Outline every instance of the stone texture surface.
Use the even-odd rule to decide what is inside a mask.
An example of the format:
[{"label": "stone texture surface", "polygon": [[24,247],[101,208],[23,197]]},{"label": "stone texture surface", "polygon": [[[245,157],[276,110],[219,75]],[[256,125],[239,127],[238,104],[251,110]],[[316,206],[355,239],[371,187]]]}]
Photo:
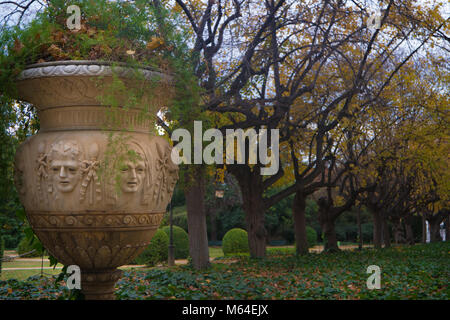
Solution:
[{"label": "stone texture surface", "polygon": [[[131,261],[147,246],[160,223],[178,178],[178,167],[170,160],[171,146],[165,139],[148,134],[154,124],[142,115],[150,104],[152,110],[162,104],[158,94],[143,97],[141,101],[132,108],[116,109],[116,122],[111,120],[109,107],[104,105],[99,97],[103,95],[112,81],[113,73],[110,66],[83,61],[68,61],[61,65],[50,63],[34,65],[20,74],[18,80],[19,98],[36,105],[42,128],[38,134],[26,140],[17,150],[15,161],[15,184],[32,228],[48,251],[65,265],[75,264],[80,266],[82,273],[82,288],[87,299],[109,299],[113,297],[114,284],[120,276],[116,268]],[[116,73],[131,89],[140,84],[126,68],[120,68]],[[142,79],[150,80],[157,76],[157,72],[144,70]],[[123,94],[117,98],[122,104],[126,99]]]}]

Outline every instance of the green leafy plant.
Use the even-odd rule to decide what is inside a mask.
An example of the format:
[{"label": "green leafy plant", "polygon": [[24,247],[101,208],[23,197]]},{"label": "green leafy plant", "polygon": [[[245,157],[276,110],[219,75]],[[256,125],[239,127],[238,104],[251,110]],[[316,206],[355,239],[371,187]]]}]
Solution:
[{"label": "green leafy plant", "polygon": [[246,231],[239,228],[235,228],[228,231],[224,236],[222,242],[222,248],[225,255],[239,254],[244,253],[249,253],[248,240],[248,235]]},{"label": "green leafy plant", "polygon": [[[175,258],[176,259],[187,259],[189,255],[189,239],[188,235],[186,231],[180,227],[176,226],[173,226],[173,241],[175,248],[174,252]],[[170,236],[170,226],[166,226],[160,229],[166,233],[169,238]]]},{"label": "green leafy plant", "polygon": [[[116,66],[121,63],[136,70],[143,67],[172,75],[170,82],[162,85],[161,79],[157,79],[146,88],[141,87],[135,90],[130,90],[117,77],[109,87],[111,92],[125,91],[127,97],[126,102],[128,106],[136,104],[143,92],[153,91],[165,99],[165,112],[174,113],[174,119],[191,108],[199,98],[199,88],[192,70],[192,54],[188,47],[189,36],[188,31],[183,29],[177,13],[147,1],[139,0],[131,2],[101,0],[97,1],[83,0],[74,1],[60,0],[53,0],[27,24],[22,27],[4,26],[0,31],[0,38],[2,45],[0,52],[0,84],[8,96],[14,98],[16,94],[15,81],[17,75],[29,64],[52,61],[75,60],[88,60],[107,61]],[[81,29],[69,30],[65,23],[68,17],[66,10],[69,5],[76,5],[80,7],[81,15]],[[115,94],[108,94],[101,99],[112,106],[116,105]],[[139,78],[139,71],[133,75]],[[173,91],[174,87],[174,94],[167,94]]]}]

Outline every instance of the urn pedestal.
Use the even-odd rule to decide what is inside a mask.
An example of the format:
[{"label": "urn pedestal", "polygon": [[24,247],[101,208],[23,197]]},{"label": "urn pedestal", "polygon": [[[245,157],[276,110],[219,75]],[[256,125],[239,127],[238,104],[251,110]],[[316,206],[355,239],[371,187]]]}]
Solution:
[{"label": "urn pedestal", "polygon": [[[15,182],[30,225],[48,252],[65,265],[78,265],[81,270],[81,288],[87,299],[114,299],[114,286],[121,272],[116,268],[131,261],[145,249],[160,224],[178,178],[178,168],[171,160],[171,146],[165,139],[149,134],[155,124],[142,114],[147,106],[161,107],[158,94],[144,95],[140,103],[131,108],[116,108],[115,123],[111,124],[110,107],[101,102],[116,77],[121,79],[126,88],[137,88],[140,83],[161,78],[163,75],[151,70],[141,69],[142,78],[137,81],[127,67],[114,68],[110,65],[91,61],[65,61],[31,65],[19,75],[17,83],[19,98],[36,106],[40,123],[39,133],[27,139],[17,150],[15,161]],[[117,92],[119,103],[124,103],[126,96]]]}]

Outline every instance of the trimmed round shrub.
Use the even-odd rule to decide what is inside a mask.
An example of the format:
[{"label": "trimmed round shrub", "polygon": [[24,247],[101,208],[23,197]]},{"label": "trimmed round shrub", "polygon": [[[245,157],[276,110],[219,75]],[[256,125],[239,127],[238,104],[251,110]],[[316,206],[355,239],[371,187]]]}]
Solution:
[{"label": "trimmed round shrub", "polygon": [[317,232],[312,228],[308,226],[306,227],[306,231],[307,237],[308,247],[311,247],[310,248],[316,245],[317,243]]},{"label": "trimmed round shrub", "polygon": [[224,236],[222,242],[222,248],[225,255],[230,255],[244,253],[249,253],[248,239],[248,235],[246,231],[240,228],[235,228],[228,231]]},{"label": "trimmed round shrub", "polygon": [[149,266],[153,266],[157,263],[167,261],[168,257],[168,251],[169,239],[165,232],[159,229],[155,234],[151,240],[147,248],[136,258],[135,258],[134,262],[138,264],[144,264]]},{"label": "trimmed round shrub", "polygon": [[[187,259],[189,255],[189,240],[187,232],[182,228],[174,225],[173,228],[173,241],[175,248],[174,253],[175,259]],[[170,226],[166,226],[160,229],[166,233],[167,236],[170,241]]]},{"label": "trimmed round shrub", "polygon": [[30,244],[30,240],[25,237],[19,242],[17,249],[17,253],[20,255],[30,252],[34,249],[35,251],[24,256],[22,257],[24,258],[39,257],[41,257],[42,253],[35,249],[40,245],[39,244],[37,239],[36,239],[31,243]]}]

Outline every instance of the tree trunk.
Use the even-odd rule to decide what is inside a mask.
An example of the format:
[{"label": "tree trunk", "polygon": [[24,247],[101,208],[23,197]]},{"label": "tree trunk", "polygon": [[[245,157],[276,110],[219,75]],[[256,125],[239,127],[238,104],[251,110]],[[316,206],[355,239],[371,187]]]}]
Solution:
[{"label": "tree trunk", "polygon": [[440,240],[440,233],[439,235],[440,228],[440,224],[437,219],[430,219],[429,221],[428,219],[430,231],[430,242],[439,242]]},{"label": "tree trunk", "polygon": [[204,167],[200,166],[192,166],[190,169],[185,171],[185,193],[187,213],[189,244],[190,255],[192,259],[193,267],[198,270],[207,268],[210,266],[209,259],[206,218],[204,202],[205,194],[205,174]]},{"label": "tree trunk", "polygon": [[390,232],[390,231],[387,218],[383,218],[385,219],[382,219],[382,230],[384,247],[387,248],[391,247]]},{"label": "tree trunk", "polygon": [[324,234],[325,239],[324,244],[324,252],[331,252],[339,250],[337,243],[337,239],[335,229],[335,222],[337,215],[332,212],[333,208],[326,200],[322,201],[319,199],[318,203],[319,207],[318,214],[318,219],[321,226],[322,231]]},{"label": "tree trunk", "polygon": [[305,196],[301,192],[297,192],[295,195],[292,208],[293,214],[294,226],[296,245],[296,254],[301,255],[305,254],[309,252],[309,246],[307,242],[306,227],[306,219],[305,214],[306,202]]},{"label": "tree trunk", "polygon": [[381,213],[378,211],[372,211],[373,219],[373,240],[374,248],[379,249],[381,248],[382,244],[382,220]]},{"label": "tree trunk", "polygon": [[406,243],[410,245],[414,245],[415,243],[414,235],[412,225],[412,217],[409,217],[405,219],[405,227],[406,239]]},{"label": "tree trunk", "polygon": [[266,244],[267,232],[264,225],[265,221],[262,194],[255,192],[248,192],[248,194],[243,196],[244,205],[244,209],[246,214],[246,224],[247,226],[250,255],[253,258],[264,258],[266,253]]},{"label": "tree trunk", "polygon": [[396,244],[403,244],[405,243],[405,239],[403,230],[402,221],[400,218],[395,218],[393,221],[393,230],[394,240]]},{"label": "tree trunk", "polygon": [[362,228],[361,221],[360,210],[362,209],[358,208],[357,218],[358,232],[358,250],[360,250],[361,251],[363,247]]},{"label": "tree trunk", "polygon": [[233,167],[231,171],[237,180],[241,189],[243,204],[243,208],[246,215],[246,221],[250,254],[251,258],[264,258],[266,254],[266,248],[267,232],[265,228],[265,210],[263,198],[263,182],[262,177],[259,172],[259,170],[253,171],[246,167]]},{"label": "tree trunk", "polygon": [[335,229],[335,223],[334,219],[326,218],[322,224],[321,226],[325,236],[326,242],[325,240],[324,247],[324,252],[334,252],[339,251],[339,248],[337,244],[337,239]]}]

